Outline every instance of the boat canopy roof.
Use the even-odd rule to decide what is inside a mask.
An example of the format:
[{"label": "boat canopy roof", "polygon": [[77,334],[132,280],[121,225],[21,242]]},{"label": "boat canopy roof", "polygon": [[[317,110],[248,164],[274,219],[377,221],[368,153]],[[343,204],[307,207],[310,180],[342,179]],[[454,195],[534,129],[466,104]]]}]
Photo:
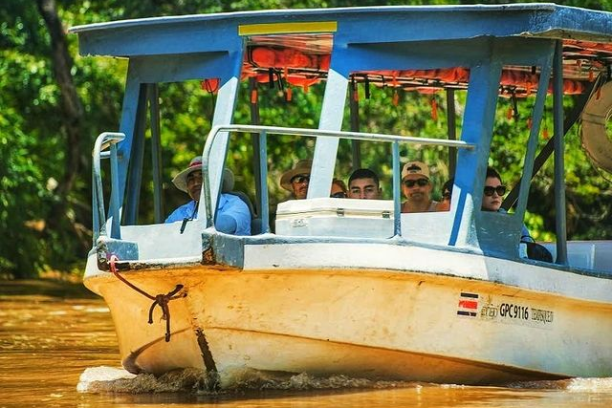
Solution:
[{"label": "boat canopy roof", "polygon": [[[274,10],[149,18],[102,23],[73,27],[70,31],[80,36],[80,54],[135,58],[176,54],[225,53],[244,52],[244,62],[241,79],[255,78],[260,82],[268,82],[273,69],[284,71],[289,83],[299,86],[310,86],[327,77],[333,48],[361,44],[441,41],[445,42],[490,37],[512,37],[558,39],[563,40],[565,94],[576,94],[584,92],[586,82],[607,68],[612,60],[612,26],[609,13],[545,3],[501,5],[427,6],[399,6],[325,9]],[[399,87],[404,89],[449,88],[466,88],[470,71],[451,66],[449,69],[418,70],[354,71],[354,80]],[[529,68],[507,66],[501,83],[511,88],[514,96],[528,95],[537,83],[536,72],[530,72]]]},{"label": "boat canopy roof", "polygon": [[[391,25],[388,29],[377,32],[370,30],[362,34],[372,39],[378,37],[383,38],[389,33],[401,33],[409,30],[394,30],[393,25],[407,23],[414,17],[423,21],[422,26],[414,26],[422,35],[423,39],[450,38],[441,34],[460,25],[453,37],[460,38],[468,38],[478,35],[501,36],[526,36],[608,42],[612,41],[612,28],[609,23],[608,13],[586,9],[557,5],[553,3],[530,3],[524,4],[489,5],[427,6],[386,6],[316,9],[271,10],[146,18],[93,24],[73,27],[70,31],[74,33],[102,35],[106,32],[124,29],[146,30],[152,28],[163,30],[165,26],[169,31],[175,26],[195,25],[199,31],[207,31],[217,29],[217,24],[227,27],[245,24],[264,24],[268,22],[292,22],[333,20],[346,25],[358,24],[364,29],[383,21]],[[504,13],[504,17],[512,17],[515,19],[504,23],[499,21],[500,13]],[[434,27],[429,30],[421,30],[433,23]]]}]

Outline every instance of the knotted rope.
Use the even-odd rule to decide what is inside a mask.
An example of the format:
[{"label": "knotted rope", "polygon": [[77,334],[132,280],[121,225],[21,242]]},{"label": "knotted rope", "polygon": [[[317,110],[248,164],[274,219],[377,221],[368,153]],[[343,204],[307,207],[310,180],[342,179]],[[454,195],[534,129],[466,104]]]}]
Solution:
[{"label": "knotted rope", "polygon": [[179,284],[171,291],[166,294],[160,294],[153,296],[133,284],[120,275],[117,269],[116,262],[120,259],[115,255],[111,255],[109,261],[109,268],[115,277],[132,289],[153,301],[153,302],[149,310],[148,318],[148,324],[153,324],[153,313],[156,306],[159,306],[162,311],[162,315],[161,319],[166,321],[165,341],[169,342],[171,337],[170,322],[170,310],[167,304],[172,300],[184,297],[186,294],[176,294],[183,289],[183,285]]}]

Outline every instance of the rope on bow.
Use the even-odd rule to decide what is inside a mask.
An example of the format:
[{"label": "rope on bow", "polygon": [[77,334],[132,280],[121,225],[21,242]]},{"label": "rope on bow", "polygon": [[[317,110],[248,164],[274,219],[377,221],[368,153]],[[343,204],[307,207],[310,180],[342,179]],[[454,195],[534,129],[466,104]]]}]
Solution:
[{"label": "rope on bow", "polygon": [[153,324],[153,313],[156,306],[159,306],[162,312],[162,316],[161,319],[166,321],[165,341],[169,342],[171,337],[170,320],[170,311],[168,303],[172,300],[184,297],[186,294],[177,294],[185,287],[181,284],[178,284],[174,289],[166,294],[160,294],[153,296],[133,284],[120,275],[117,269],[116,262],[120,259],[115,255],[111,255],[109,261],[109,269],[118,279],[132,289],[151,300],[154,300],[149,310],[148,319],[148,324]]}]

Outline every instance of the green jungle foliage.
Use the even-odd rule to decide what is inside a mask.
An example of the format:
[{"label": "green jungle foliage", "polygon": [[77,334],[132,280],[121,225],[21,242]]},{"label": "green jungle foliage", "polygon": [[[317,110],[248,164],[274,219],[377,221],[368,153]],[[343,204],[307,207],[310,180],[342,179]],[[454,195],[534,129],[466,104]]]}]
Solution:
[{"label": "green jungle foliage", "polygon": [[[62,97],[54,72],[49,31],[35,1],[5,0],[0,4],[0,163],[0,274],[31,278],[46,269],[81,270],[91,243],[91,151],[96,135],[118,129],[127,64],[121,59],[79,57],[77,50],[77,36],[68,34],[68,48],[74,62],[71,73],[83,111],[79,145],[68,143],[67,118],[61,107]],[[503,3],[507,1],[305,0],[240,0],[236,1],[200,0],[104,0],[94,1],[56,0],[56,8],[64,27],[122,19],[156,16],[282,8],[344,7],[349,6]],[[160,89],[165,214],[187,199],[171,185],[172,176],[200,152],[210,125],[215,96],[201,89],[199,81],[161,85]],[[612,235],[610,174],[601,174],[590,162],[580,146],[579,129],[576,125],[566,137],[568,231],[570,239],[611,239]],[[373,87],[370,99],[364,98],[364,88],[360,86],[360,127],[362,131],[446,138],[445,95],[441,93],[432,96],[399,91],[397,106],[393,102],[393,89]],[[490,164],[498,168],[509,186],[516,184],[521,171],[531,101],[519,101],[517,117],[507,117],[511,101],[500,98]],[[320,84],[306,92],[294,88],[292,101],[288,103],[280,89],[259,85],[261,124],[316,128],[323,90]],[[536,239],[554,240],[552,160],[548,161],[532,183],[526,223]],[[314,140],[280,137],[269,142],[270,190],[273,203],[286,198],[276,181],[298,159],[311,157]],[[249,135],[233,139],[228,164],[236,174],[236,189],[246,191],[253,197],[252,150]],[[391,175],[390,146],[363,143],[361,162],[382,174],[385,197],[390,197]],[[436,189],[449,177],[448,149],[403,149],[402,157],[435,163],[433,172]],[[152,176],[146,173],[141,195],[140,223],[153,222]],[[246,82],[242,86],[235,123],[251,124],[249,106],[250,91]],[[341,142],[336,176],[346,179],[351,167],[351,146]],[[567,0],[556,3],[612,11],[612,2],[608,0]],[[70,149],[78,149],[78,167],[69,166]],[[543,126],[552,135],[552,117],[550,107]],[[438,120],[432,119],[432,99],[437,102]],[[72,184],[62,183],[71,173],[76,173]],[[465,97],[458,92],[456,100],[461,107]],[[345,130],[349,130],[349,116],[344,119]],[[571,109],[572,99],[566,98],[567,109]],[[60,191],[63,185],[69,185],[68,191]],[[547,142],[541,137],[540,148]]]}]

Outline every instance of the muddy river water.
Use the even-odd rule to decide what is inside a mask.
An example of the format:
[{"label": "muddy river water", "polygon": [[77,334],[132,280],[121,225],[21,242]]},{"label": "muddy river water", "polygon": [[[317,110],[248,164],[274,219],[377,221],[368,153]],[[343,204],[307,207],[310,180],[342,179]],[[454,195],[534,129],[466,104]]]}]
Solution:
[{"label": "muddy river water", "polygon": [[263,378],[251,379],[236,389],[214,393],[205,390],[197,373],[189,372],[178,373],[160,378],[145,375],[133,376],[121,369],[115,334],[109,310],[101,299],[78,292],[67,297],[61,293],[23,289],[18,282],[0,282],[0,286],[12,289],[0,291],[0,407],[140,407],[168,407],[179,408],[197,406],[250,407],[424,407],[612,407],[612,378],[592,379],[584,378],[556,381],[513,384],[503,387],[471,387],[448,384],[373,382],[343,377],[313,378],[303,374],[280,380]]}]

